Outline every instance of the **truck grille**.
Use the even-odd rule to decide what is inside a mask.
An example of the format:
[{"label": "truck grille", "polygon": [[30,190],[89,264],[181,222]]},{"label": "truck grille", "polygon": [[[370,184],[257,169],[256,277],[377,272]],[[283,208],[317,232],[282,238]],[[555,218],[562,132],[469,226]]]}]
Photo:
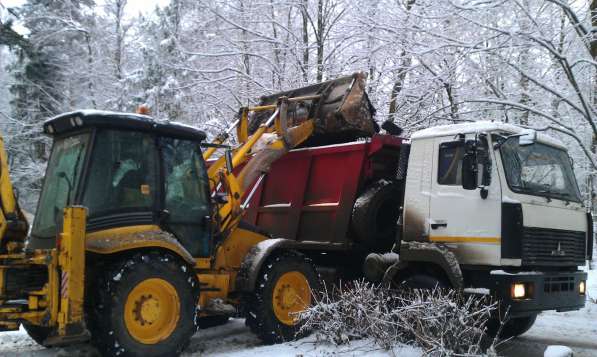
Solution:
[{"label": "truck grille", "polygon": [[585,258],[585,232],[571,231],[539,228],[525,227],[523,231],[522,248],[522,264],[526,266],[574,266],[584,264]]}]

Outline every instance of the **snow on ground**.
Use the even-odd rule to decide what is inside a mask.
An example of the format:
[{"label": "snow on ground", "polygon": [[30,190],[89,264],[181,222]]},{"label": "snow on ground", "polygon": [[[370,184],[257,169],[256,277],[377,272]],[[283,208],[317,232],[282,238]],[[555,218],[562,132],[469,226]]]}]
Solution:
[{"label": "snow on ground", "polygon": [[[188,357],[193,356],[238,357],[258,354],[262,357],[285,356],[368,356],[381,357],[390,356],[417,357],[422,355],[422,350],[407,346],[398,346],[392,351],[386,351],[376,346],[369,340],[353,341],[348,345],[336,346],[328,343],[316,342],[313,336],[296,341],[270,346],[264,345],[245,327],[243,319],[234,319],[225,325],[199,331],[192,339],[189,347],[183,355]],[[532,329],[519,338],[502,344],[498,349],[498,354],[506,356],[516,356],[541,357],[549,345],[561,345],[571,347],[575,357],[597,356],[597,304],[588,301],[584,310],[560,313],[550,311],[540,315]],[[0,356],[95,356],[93,349],[86,345],[64,348],[44,349],[28,337],[25,331],[21,329],[20,331],[0,333]],[[589,273],[588,288],[588,296],[594,300],[597,299],[597,269]]]},{"label": "snow on ground", "polygon": [[502,354],[510,356],[543,356],[544,352],[549,345],[562,345],[570,347],[573,351],[575,357],[597,357],[597,303],[597,270],[590,270],[587,285],[588,296],[592,301],[587,301],[585,308],[577,311],[563,312],[548,311],[539,315],[535,324],[529,331],[517,339],[504,343],[499,350]]},{"label": "snow on ground", "polygon": [[[397,346],[391,351],[384,350],[375,345],[369,340],[354,341],[348,345],[338,346],[329,343],[317,342],[314,337],[310,336],[297,341],[274,345],[263,345],[256,336],[252,334],[244,324],[244,319],[233,319],[228,323],[221,326],[199,331],[192,339],[189,347],[182,355],[186,357],[197,356],[230,357],[259,356],[263,357],[304,356],[330,356],[334,355],[345,356],[389,357],[393,356],[410,357],[418,357],[422,355],[422,350],[409,346]],[[62,357],[71,356],[75,357],[95,356],[98,354],[90,346],[82,345],[65,348],[44,349],[29,338],[22,328],[20,331],[0,333],[0,356],[51,356]]]}]

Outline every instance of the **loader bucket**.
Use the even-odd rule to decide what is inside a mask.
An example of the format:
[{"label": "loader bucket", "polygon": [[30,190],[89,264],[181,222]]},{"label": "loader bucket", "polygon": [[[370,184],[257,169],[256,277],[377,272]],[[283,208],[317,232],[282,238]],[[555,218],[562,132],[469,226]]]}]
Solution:
[{"label": "loader bucket", "polygon": [[[321,83],[261,97],[259,105],[275,105],[280,97],[286,97],[290,98],[320,96],[318,99],[290,102],[288,112],[289,127],[295,126],[308,119],[314,118],[315,130],[313,135],[306,144],[311,145],[320,145],[351,141],[361,137],[369,137],[376,133],[379,129],[373,118],[375,111],[365,91],[366,74],[357,72],[352,75],[339,78]],[[250,120],[249,132],[253,132],[273,112],[269,111],[256,113]]]}]

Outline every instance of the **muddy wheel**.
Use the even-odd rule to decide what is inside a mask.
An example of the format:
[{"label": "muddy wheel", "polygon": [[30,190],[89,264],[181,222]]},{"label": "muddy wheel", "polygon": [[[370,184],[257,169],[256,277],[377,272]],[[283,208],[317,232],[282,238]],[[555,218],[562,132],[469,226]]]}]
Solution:
[{"label": "muddy wheel", "polygon": [[56,333],[56,328],[41,326],[33,325],[26,323],[22,323],[23,326],[29,336],[38,344],[45,347],[50,347],[49,345],[44,343],[46,339]]},{"label": "muddy wheel", "polygon": [[[504,325],[500,333],[500,339],[505,339],[517,337],[523,334],[529,330],[534,324],[538,315],[539,314],[534,314],[529,316],[513,318],[508,319]],[[493,318],[488,321],[487,327],[487,334],[491,337],[495,337],[500,327],[500,323],[498,318]]]},{"label": "muddy wheel", "polygon": [[320,280],[315,268],[309,259],[296,252],[284,252],[268,259],[264,264],[257,283],[255,293],[246,296],[245,305],[246,315],[246,323],[255,334],[266,343],[277,343],[298,338],[301,325],[297,317],[298,313],[304,310],[313,303],[312,290],[317,291],[320,286]]},{"label": "muddy wheel", "polygon": [[357,199],[353,208],[351,224],[352,229],[358,241],[370,251],[383,252],[389,251],[395,241],[397,223],[400,212],[400,201],[401,191],[398,184],[385,180],[380,180],[369,186]]},{"label": "muddy wheel", "polygon": [[92,335],[91,342],[104,355],[139,356],[178,356],[188,344],[192,335],[197,331],[197,319],[198,283],[192,269],[172,254],[160,252],[150,252],[136,254],[116,261],[104,267],[104,273],[97,275],[96,282],[97,286],[89,295],[91,302],[87,308],[88,328]]},{"label": "muddy wheel", "polygon": [[443,289],[450,287],[444,280],[428,274],[419,273],[421,274],[413,274],[404,279],[403,284],[408,287],[412,289],[429,289],[429,290],[437,288]]}]

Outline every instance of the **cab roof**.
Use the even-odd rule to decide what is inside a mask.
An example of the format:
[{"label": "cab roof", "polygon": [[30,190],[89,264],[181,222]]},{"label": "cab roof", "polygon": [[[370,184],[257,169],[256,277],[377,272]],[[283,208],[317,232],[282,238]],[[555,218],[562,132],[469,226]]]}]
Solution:
[{"label": "cab roof", "polygon": [[[521,134],[529,131],[529,129],[519,126],[501,122],[483,121],[476,121],[474,122],[469,122],[456,124],[452,124],[436,126],[420,130],[411,135],[411,139],[415,140],[420,139],[454,135],[463,134],[487,132],[503,132],[513,134]],[[546,144],[566,149],[566,147],[562,142],[555,138],[539,132],[537,134],[537,140]]]},{"label": "cab roof", "polygon": [[194,127],[179,123],[166,120],[157,120],[149,116],[131,113],[116,112],[93,110],[78,110],[71,112],[65,113],[51,118],[44,122],[43,126],[44,132],[49,135],[56,136],[86,128],[94,128],[92,127],[115,129],[142,131],[175,138],[200,141],[206,138],[205,132]]}]

